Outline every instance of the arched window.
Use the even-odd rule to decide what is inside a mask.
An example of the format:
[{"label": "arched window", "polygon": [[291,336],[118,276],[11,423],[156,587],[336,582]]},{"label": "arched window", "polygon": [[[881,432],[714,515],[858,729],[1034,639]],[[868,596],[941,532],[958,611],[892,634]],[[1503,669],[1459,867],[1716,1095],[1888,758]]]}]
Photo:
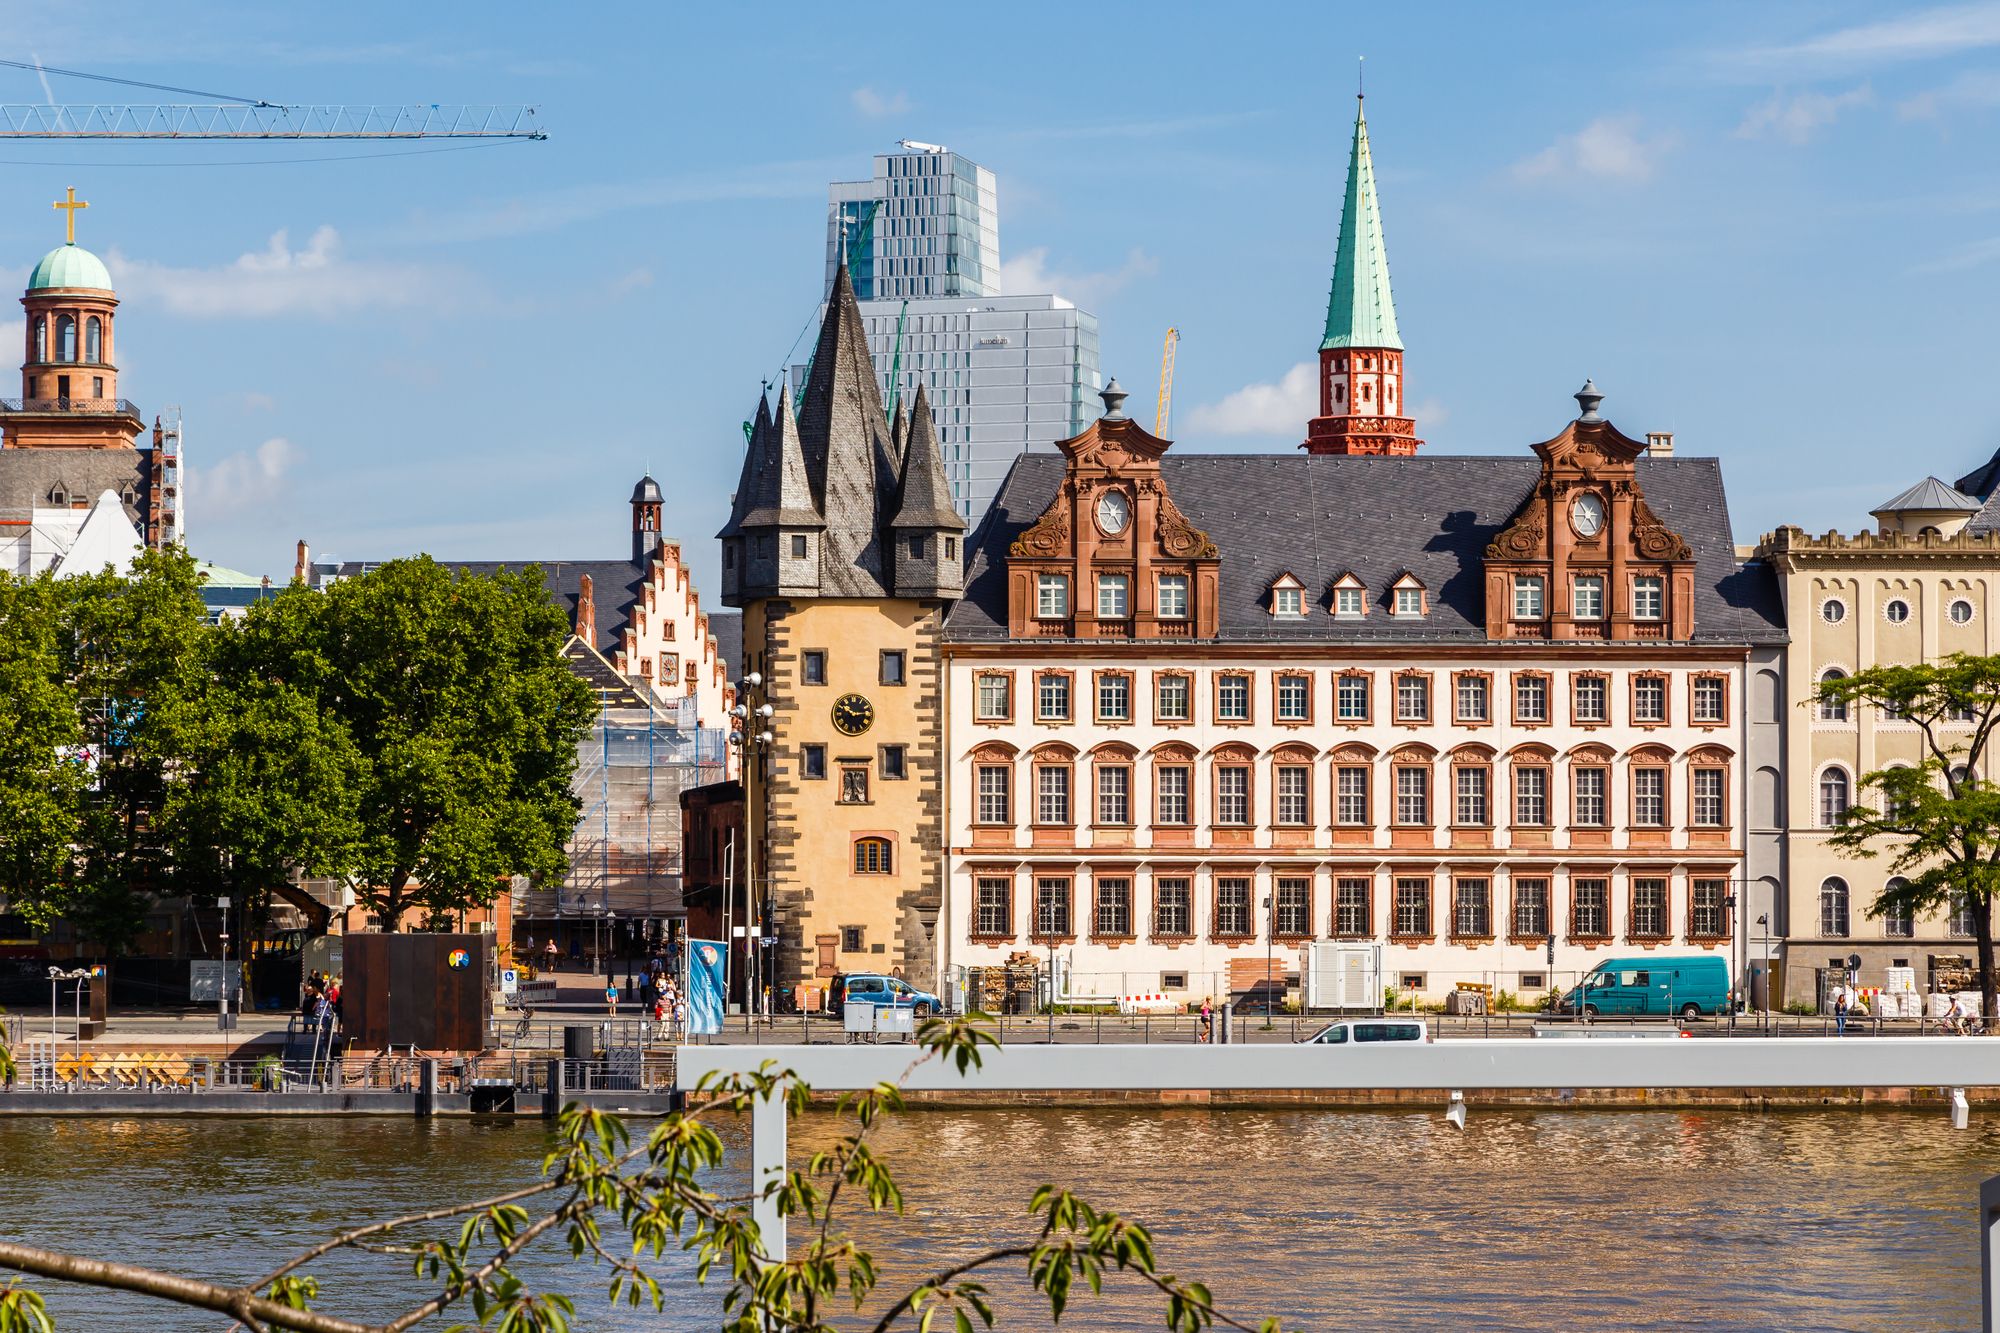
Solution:
[{"label": "arched window", "polygon": [[76,358],[76,327],[74,317],[67,315],[63,315],[58,317],[57,330],[57,359],[64,362],[74,362]]},{"label": "arched window", "polygon": [[879,837],[861,837],[854,842],[853,863],[854,873],[858,875],[888,875],[893,871],[892,846],[888,839]]},{"label": "arched window", "polygon": [[103,362],[102,347],[102,323],[99,317],[91,316],[87,321],[85,339],[85,361],[96,364]]},{"label": "arched window", "polygon": [[48,329],[46,316],[39,316],[34,320],[33,333],[34,340],[31,359],[38,362],[45,362],[48,358]]},{"label": "arched window", "polygon": [[[1910,906],[1905,902],[1888,906],[1882,913],[1884,935],[1893,938],[1912,938],[1914,934],[1914,915]],[[1886,893],[1892,895],[1901,892],[1907,885],[1907,879],[1897,877],[1889,880],[1885,886]]]},{"label": "arched window", "polygon": [[1834,767],[1828,769],[1822,774],[1819,785],[1820,825],[1829,828],[1838,827],[1850,804],[1851,788],[1848,774],[1842,768]]},{"label": "arched window", "polygon": [[1845,881],[1837,877],[1830,877],[1823,881],[1820,893],[1820,932],[1823,937],[1844,938],[1849,934],[1849,890]]},{"label": "arched window", "polygon": [[[1819,720],[1831,722],[1846,722],[1848,718],[1848,708],[1845,701],[1834,699],[1826,699],[1821,702],[1819,708]],[[1846,672],[1837,668],[1830,668],[1822,673],[1820,680],[1822,684],[1838,681],[1846,678]]]}]

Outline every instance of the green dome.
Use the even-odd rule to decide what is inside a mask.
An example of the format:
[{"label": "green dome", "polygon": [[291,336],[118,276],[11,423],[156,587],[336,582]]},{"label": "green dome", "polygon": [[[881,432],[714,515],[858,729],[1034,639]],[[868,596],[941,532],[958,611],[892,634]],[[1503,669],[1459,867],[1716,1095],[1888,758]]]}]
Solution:
[{"label": "green dome", "polygon": [[70,242],[47,253],[34,268],[27,286],[28,291],[62,288],[85,288],[109,291],[113,288],[108,272],[100,259],[89,251]]}]

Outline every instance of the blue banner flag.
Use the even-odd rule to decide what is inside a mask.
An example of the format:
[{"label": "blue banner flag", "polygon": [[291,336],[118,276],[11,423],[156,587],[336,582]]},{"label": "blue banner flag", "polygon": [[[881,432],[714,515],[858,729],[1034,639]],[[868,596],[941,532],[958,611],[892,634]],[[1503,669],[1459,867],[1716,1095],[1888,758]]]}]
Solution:
[{"label": "blue banner flag", "polygon": [[719,941],[689,940],[688,945],[688,1034],[693,1035],[713,1035],[722,1031],[727,983],[727,956],[725,946]]}]

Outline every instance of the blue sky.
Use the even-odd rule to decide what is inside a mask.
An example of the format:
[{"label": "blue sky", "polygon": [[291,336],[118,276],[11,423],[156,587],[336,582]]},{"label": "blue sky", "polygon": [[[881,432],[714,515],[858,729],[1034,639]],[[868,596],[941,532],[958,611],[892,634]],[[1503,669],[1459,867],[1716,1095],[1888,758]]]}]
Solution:
[{"label": "blue sky", "polygon": [[[29,6],[0,3],[8,57],[281,102],[530,102],[540,107],[548,142],[387,156],[374,145],[0,144],[0,264],[16,282],[62,232],[49,203],[72,183],[91,203],[78,237],[109,260],[119,287],[122,390],[149,411],[178,402],[188,417],[193,545],[222,564],[283,577],[295,538],[342,557],[603,557],[625,550],[629,486],[650,466],[705,590],[758,381],[783,365],[820,292],[825,183],[867,175],[870,157],[903,136],[951,145],[997,172],[1009,289],[1058,290],[1099,314],[1105,369],[1150,401],[1164,329],[1181,328],[1174,433],[1187,450],[1288,450],[1301,438],[1352,122],[1355,57],[1367,56],[1370,124],[1413,403],[1428,452],[1517,453],[1560,429],[1587,374],[1627,433],[1674,429],[1682,452],[1722,458],[1739,542],[1781,523],[1857,529],[1869,508],[1929,472],[1953,479],[2000,446],[2000,376],[1992,373],[2000,266],[2000,2],[1933,8],[1874,4],[897,6]],[[51,77],[56,100],[187,99]],[[6,70],[0,101],[45,101],[35,73]]]}]

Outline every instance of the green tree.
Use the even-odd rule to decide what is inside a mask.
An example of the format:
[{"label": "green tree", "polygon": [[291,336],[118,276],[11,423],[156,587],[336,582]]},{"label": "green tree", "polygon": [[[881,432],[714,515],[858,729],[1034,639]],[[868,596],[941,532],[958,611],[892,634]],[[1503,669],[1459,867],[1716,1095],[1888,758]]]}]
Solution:
[{"label": "green tree", "polygon": [[[704,1182],[724,1156],[714,1120],[748,1111],[755,1102],[782,1097],[794,1115],[805,1108],[810,1091],[789,1072],[768,1063],[758,1074],[713,1081],[637,1139],[625,1121],[595,1110],[566,1107],[541,1178],[489,1198],[444,1203],[421,1214],[356,1226],[287,1259],[252,1284],[234,1286],[0,1240],[0,1267],[31,1275],[134,1292],[174,1305],[232,1316],[241,1328],[312,1333],[398,1333],[441,1317],[458,1319],[446,1332],[567,1333],[577,1327],[577,1300],[565,1292],[536,1290],[513,1265],[520,1254],[544,1240],[607,1277],[611,1303],[663,1310],[672,1279],[653,1268],[671,1249],[695,1258],[694,1285],[716,1284],[715,1316],[723,1333],[836,1333],[837,1328],[967,1333],[997,1325],[990,1281],[1008,1275],[1045,1302],[1052,1322],[1118,1276],[1154,1292],[1169,1333],[1216,1328],[1281,1333],[1277,1319],[1243,1323],[1220,1308],[1209,1288],[1164,1270],[1147,1227],[1050,1184],[1035,1192],[1014,1231],[900,1289],[881,1285],[878,1262],[841,1224],[842,1205],[899,1216],[905,1201],[889,1167],[868,1142],[873,1128],[903,1106],[898,1087],[888,1083],[841,1099],[837,1110],[851,1125],[837,1144],[763,1187],[800,1241],[783,1262],[766,1253],[753,1214],[754,1197],[724,1197]],[[332,1299],[309,1270],[324,1255],[350,1248],[382,1255],[419,1284],[398,1316],[374,1325],[318,1308]],[[983,1015],[925,1023],[918,1062],[945,1061],[965,1073],[995,1040]],[[0,1333],[54,1333],[56,1327],[35,1290],[12,1281],[0,1288]]]},{"label": "green tree", "polygon": [[1908,766],[1883,768],[1862,775],[1856,798],[1843,815],[1831,843],[1854,857],[1888,856],[1892,878],[1868,909],[1875,916],[1895,908],[1916,915],[1964,906],[1973,926],[1984,1015],[1990,1023],[1996,1016],[1992,905],[2000,883],[2000,786],[1985,776],[1989,741],[2000,718],[2000,657],[1954,654],[1934,663],[1877,666],[1818,684],[1815,701],[1849,707],[1868,706],[1917,728],[1921,755]]},{"label": "green tree", "polygon": [[63,654],[60,600],[50,576],[22,580],[0,573],[0,893],[40,929],[48,929],[67,902],[67,889],[89,776],[75,689]]},{"label": "green tree", "polygon": [[[515,874],[552,881],[566,870],[565,850],[580,808],[570,788],[578,744],[596,716],[595,699],[560,653],[569,628],[534,568],[483,575],[455,573],[425,556],[388,564],[328,589],[318,615],[287,611],[301,632],[292,636],[292,659],[278,670],[341,719],[358,758],[355,781],[358,834],[353,864],[357,895],[394,931],[409,907],[440,917],[489,903]],[[276,600],[314,595],[294,588]]]}]

